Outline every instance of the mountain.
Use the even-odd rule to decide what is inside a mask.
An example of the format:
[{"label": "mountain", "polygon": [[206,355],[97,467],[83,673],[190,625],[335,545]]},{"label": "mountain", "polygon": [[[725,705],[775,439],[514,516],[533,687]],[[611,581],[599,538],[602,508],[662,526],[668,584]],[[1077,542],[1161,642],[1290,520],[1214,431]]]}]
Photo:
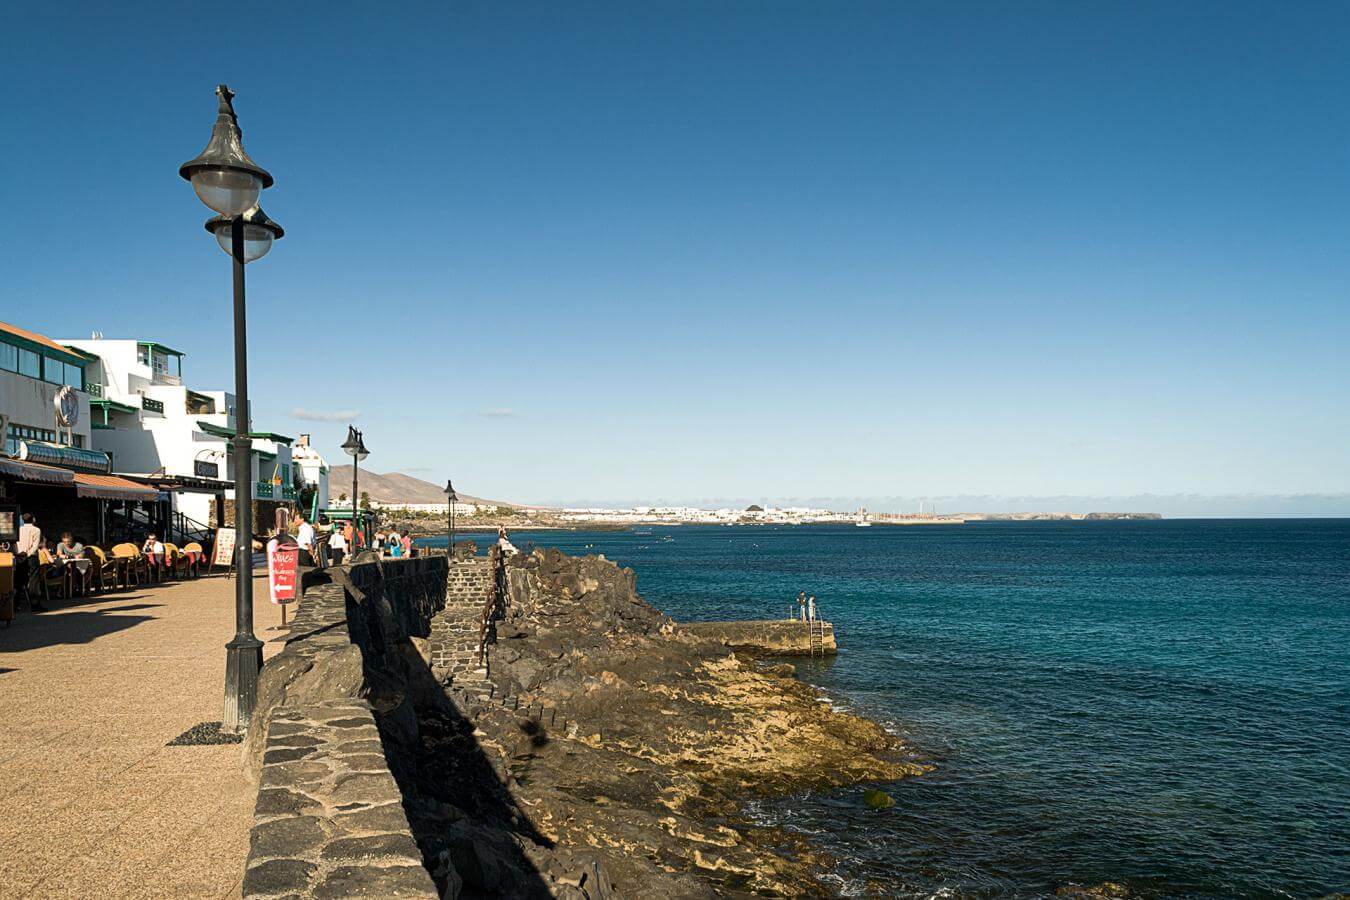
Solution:
[{"label": "mountain", "polygon": [[[371,500],[382,504],[445,503],[444,487],[403,473],[378,474],[362,468],[359,474],[358,491],[368,494]],[[334,499],[351,491],[352,467],[348,465],[338,465],[330,468],[330,494]],[[457,491],[458,502],[483,506],[519,507],[515,504],[476,497]]]}]

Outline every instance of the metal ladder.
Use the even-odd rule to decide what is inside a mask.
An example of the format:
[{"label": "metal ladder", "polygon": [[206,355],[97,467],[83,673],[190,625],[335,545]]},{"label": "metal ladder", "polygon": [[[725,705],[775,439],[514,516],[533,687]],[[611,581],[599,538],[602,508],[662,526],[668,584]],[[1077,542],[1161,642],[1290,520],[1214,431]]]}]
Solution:
[{"label": "metal ladder", "polygon": [[809,652],[812,657],[817,655],[824,656],[824,621],[818,618],[808,622],[809,634]]}]

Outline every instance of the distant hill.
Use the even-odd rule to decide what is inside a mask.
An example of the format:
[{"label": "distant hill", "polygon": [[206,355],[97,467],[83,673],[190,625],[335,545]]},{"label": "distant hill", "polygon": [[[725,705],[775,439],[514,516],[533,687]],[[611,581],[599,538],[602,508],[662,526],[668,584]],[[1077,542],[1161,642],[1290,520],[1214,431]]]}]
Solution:
[{"label": "distant hill", "polygon": [[[444,485],[439,485],[402,473],[378,474],[362,468],[359,474],[358,490],[367,493],[372,501],[389,504],[445,503]],[[330,468],[330,494],[334,499],[351,490],[352,469],[351,465],[338,465]],[[519,507],[521,505],[476,497],[457,491],[458,502],[483,506]]]}]

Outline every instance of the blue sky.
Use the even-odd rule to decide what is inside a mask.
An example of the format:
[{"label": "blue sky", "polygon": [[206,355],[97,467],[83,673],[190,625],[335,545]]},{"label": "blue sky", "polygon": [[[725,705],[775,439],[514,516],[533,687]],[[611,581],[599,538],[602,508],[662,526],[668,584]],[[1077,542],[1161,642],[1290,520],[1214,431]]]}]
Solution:
[{"label": "blue sky", "polygon": [[823,498],[1350,494],[1350,341],[1349,5],[1326,3],[716,3],[257,4],[9,11],[0,44],[5,216],[0,222],[0,317],[54,336],[140,337],[187,350],[187,379],[204,390],[232,386],[228,261],[200,226],[208,214],[175,171],[207,141],[217,81],[230,83],[250,154],[277,177],[263,207],[288,230],[269,257],[249,268],[254,425],[287,433],[306,431],[333,457],[352,411],[367,434],[372,469],[454,479],[464,492],[535,502]]}]

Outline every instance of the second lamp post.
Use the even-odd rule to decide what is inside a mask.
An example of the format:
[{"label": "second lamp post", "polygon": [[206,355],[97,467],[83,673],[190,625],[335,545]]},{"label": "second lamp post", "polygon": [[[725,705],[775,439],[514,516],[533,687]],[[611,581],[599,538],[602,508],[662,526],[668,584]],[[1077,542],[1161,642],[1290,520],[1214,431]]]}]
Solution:
[{"label": "second lamp post", "polygon": [[445,491],[448,502],[448,522],[449,528],[448,533],[447,556],[451,561],[454,557],[454,522],[455,504],[457,500],[457,496],[454,490],[451,480],[448,479]]},{"label": "second lamp post", "polygon": [[370,455],[363,442],[363,433],[350,425],[347,439],[342,446],[343,451],[353,458],[352,516],[353,534],[353,544],[347,551],[354,556],[357,550],[358,535],[363,532],[359,509],[358,475],[359,463]]}]

